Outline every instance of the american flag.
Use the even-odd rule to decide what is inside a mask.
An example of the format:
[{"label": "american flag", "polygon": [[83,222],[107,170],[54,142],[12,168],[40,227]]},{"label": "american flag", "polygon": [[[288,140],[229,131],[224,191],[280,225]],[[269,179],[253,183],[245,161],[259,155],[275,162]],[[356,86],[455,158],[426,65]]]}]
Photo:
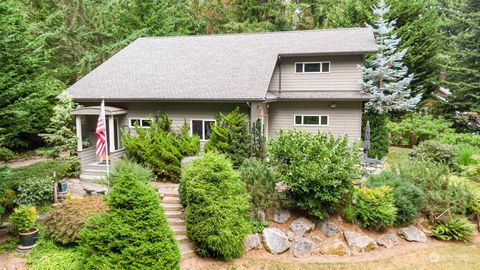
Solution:
[{"label": "american flag", "polygon": [[95,134],[97,138],[96,145],[96,154],[101,157],[104,157],[106,154],[106,141],[105,120],[105,109],[104,102],[102,99],[101,108],[101,112],[98,119],[96,130]]}]

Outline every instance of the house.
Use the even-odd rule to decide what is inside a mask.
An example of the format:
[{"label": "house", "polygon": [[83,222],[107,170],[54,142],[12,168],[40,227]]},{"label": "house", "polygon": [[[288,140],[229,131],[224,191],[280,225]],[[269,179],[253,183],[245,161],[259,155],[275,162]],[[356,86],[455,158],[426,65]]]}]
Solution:
[{"label": "house", "polygon": [[238,107],[250,116],[250,122],[262,122],[266,138],[272,138],[281,129],[299,129],[313,131],[329,131],[336,135],[348,135],[352,143],[361,137],[361,116],[363,103],[370,97],[361,91],[361,73],[357,66],[364,62],[364,56],[377,50],[373,32],[367,28],[340,29],[217,35],[139,38],[113,56],[67,89],[75,101],[85,106],[72,112],[76,116],[77,134],[79,138],[78,151],[82,166],[83,175],[104,170],[94,153],[94,135],[101,100],[105,98],[110,155],[113,162],[123,154],[120,138],[121,131],[134,132],[133,125],[149,128],[149,117],[158,112],[166,112],[173,121],[172,128],[176,130],[187,122],[191,132],[200,136],[203,145],[210,135],[210,126],[218,112],[227,113]]}]

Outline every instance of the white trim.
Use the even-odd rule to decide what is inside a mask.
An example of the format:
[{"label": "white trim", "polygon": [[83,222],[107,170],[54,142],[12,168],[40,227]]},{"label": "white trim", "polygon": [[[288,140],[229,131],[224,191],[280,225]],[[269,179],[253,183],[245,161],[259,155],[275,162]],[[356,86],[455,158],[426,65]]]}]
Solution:
[{"label": "white trim", "polygon": [[[294,126],[329,126],[330,118],[329,120],[329,115],[325,114],[320,115],[314,114],[294,114],[294,120],[293,118],[294,124]],[[314,116],[319,117],[319,124],[303,124],[305,115],[306,116]],[[321,124],[321,117],[323,117],[323,116],[327,117],[327,124]],[[301,116],[301,124],[297,124],[296,122],[296,118],[297,116]]]},{"label": "white trim", "polygon": [[[327,73],[325,74],[331,73],[332,66],[331,61],[315,61],[313,62],[295,62],[294,67],[294,73],[297,74],[318,74]],[[305,70],[304,64],[320,64],[320,71],[318,72],[307,72],[303,71]],[[329,71],[327,72],[323,72],[323,68],[322,64],[325,63],[329,63]],[[297,72],[296,69],[297,64],[302,64],[302,72]]]},{"label": "white trim", "polygon": [[193,121],[202,121],[202,135],[200,139],[201,142],[205,142],[209,140],[203,139],[204,137],[205,139],[205,129],[204,127],[205,121],[213,122],[216,123],[216,120],[214,119],[190,119],[190,129],[189,127],[190,136],[193,136]]},{"label": "white trim", "polygon": [[151,126],[143,126],[142,124],[142,120],[149,120],[153,121],[154,120],[150,118],[140,117],[131,117],[129,118],[128,119],[128,124],[129,128],[133,128],[136,126],[132,125],[131,124],[131,120],[139,120],[139,124],[138,126],[142,128],[148,128]]}]

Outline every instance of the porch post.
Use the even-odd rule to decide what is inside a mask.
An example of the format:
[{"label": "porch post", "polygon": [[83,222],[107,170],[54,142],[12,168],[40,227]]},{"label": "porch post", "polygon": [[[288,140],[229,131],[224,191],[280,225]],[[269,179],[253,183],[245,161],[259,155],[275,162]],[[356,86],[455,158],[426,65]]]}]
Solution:
[{"label": "porch post", "polygon": [[115,141],[114,124],[114,120],[113,115],[109,115],[108,118],[109,132],[108,137],[109,135],[109,145],[110,153],[115,151]]},{"label": "porch post", "polygon": [[83,150],[82,141],[82,132],[81,119],[79,115],[77,115],[75,116],[76,122],[76,126],[77,144],[77,151],[81,151]]}]

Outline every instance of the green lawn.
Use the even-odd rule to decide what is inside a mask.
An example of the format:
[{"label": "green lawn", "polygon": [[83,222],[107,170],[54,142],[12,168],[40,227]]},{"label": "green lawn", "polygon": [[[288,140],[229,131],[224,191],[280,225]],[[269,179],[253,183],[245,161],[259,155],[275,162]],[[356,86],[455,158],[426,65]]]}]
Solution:
[{"label": "green lawn", "polygon": [[385,165],[388,169],[389,168],[396,165],[407,162],[410,159],[409,154],[413,150],[408,148],[393,147],[389,147],[389,152],[387,156],[387,160]]}]

